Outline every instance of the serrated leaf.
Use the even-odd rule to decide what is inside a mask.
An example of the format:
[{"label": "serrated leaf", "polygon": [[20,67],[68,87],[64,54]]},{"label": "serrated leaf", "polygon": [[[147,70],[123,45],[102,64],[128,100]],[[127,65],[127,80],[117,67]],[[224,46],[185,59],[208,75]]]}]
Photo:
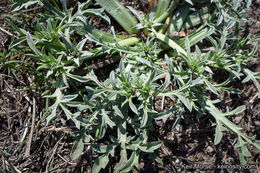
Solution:
[{"label": "serrated leaf", "polygon": [[74,160],[78,159],[82,153],[84,148],[84,144],[82,138],[77,139],[74,143],[74,144],[72,148],[71,155],[71,159]]}]

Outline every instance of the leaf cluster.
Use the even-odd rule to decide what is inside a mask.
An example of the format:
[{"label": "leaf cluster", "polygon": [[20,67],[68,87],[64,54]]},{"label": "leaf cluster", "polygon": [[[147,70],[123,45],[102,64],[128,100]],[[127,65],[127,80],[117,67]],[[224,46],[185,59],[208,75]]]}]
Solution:
[{"label": "leaf cluster", "polygon": [[[79,158],[84,149],[84,144],[89,143],[94,151],[100,155],[93,161],[93,172],[98,172],[106,167],[110,157],[115,157],[120,150],[120,160],[114,169],[126,173],[134,168],[140,169],[139,162],[145,155],[162,164],[162,160],[154,153],[161,145],[162,141],[155,141],[151,139],[149,133],[153,128],[153,122],[162,120],[165,122],[171,116],[177,117],[173,129],[184,118],[183,114],[188,113],[199,118],[209,113],[216,121],[215,145],[220,143],[224,130],[230,130],[238,137],[237,146],[240,150],[240,157],[242,165],[246,163],[245,158],[251,155],[245,144],[251,144],[259,150],[259,141],[242,133],[241,128],[228,119],[227,116],[239,114],[246,109],[243,105],[232,111],[222,112],[214,105],[221,100],[211,100],[208,93],[213,93],[217,96],[224,92],[238,92],[229,85],[233,80],[242,80],[242,83],[252,80],[256,87],[260,92],[259,76],[247,68],[246,64],[254,55],[257,49],[257,43],[252,50],[248,48],[258,39],[251,39],[250,35],[246,37],[240,37],[238,32],[242,29],[241,20],[245,20],[245,11],[249,9],[251,1],[245,1],[243,6],[240,6],[241,0],[228,1],[216,0],[187,0],[183,1],[175,0],[159,0],[157,5],[150,14],[144,15],[131,7],[126,8],[122,6],[118,0],[95,0],[101,6],[97,8],[92,0],[77,4],[75,8],[68,9],[67,0],[60,0],[60,7],[55,1],[41,0],[29,0],[23,1],[17,0],[11,8],[14,12],[37,4],[46,10],[38,21],[32,24],[34,29],[27,31],[16,26],[10,20],[9,24],[17,31],[18,35],[10,45],[10,49],[23,49],[27,57],[33,59],[38,63],[37,72],[43,77],[48,86],[43,94],[45,98],[53,99],[53,104],[49,106],[50,114],[47,118],[47,124],[52,123],[57,116],[57,112],[61,109],[68,120],[72,121],[77,129],[73,134],[76,139],[72,148],[71,157],[75,159]],[[93,71],[80,75],[74,73],[87,63],[89,59],[102,58],[108,54],[122,57],[118,67],[110,73],[108,78],[104,81],[100,81]],[[127,37],[123,35],[118,35],[112,25],[111,33],[103,32],[90,25],[89,16],[96,16],[111,25],[111,21],[107,13],[112,17],[125,29]],[[156,111],[154,100],[157,96],[168,97],[176,103],[173,107],[163,109],[164,111],[160,113]],[[214,73],[218,70],[226,71],[229,75],[224,82],[218,83],[214,80]],[[182,38],[172,37],[172,33],[181,31],[192,28],[192,33]],[[90,43],[95,46],[89,49],[86,45]],[[174,90],[169,89],[169,85],[176,85]],[[141,32],[145,33],[143,38],[139,38]],[[108,139],[105,145],[101,140]],[[110,134],[111,129],[116,133]],[[236,32],[231,32],[232,28]]]}]

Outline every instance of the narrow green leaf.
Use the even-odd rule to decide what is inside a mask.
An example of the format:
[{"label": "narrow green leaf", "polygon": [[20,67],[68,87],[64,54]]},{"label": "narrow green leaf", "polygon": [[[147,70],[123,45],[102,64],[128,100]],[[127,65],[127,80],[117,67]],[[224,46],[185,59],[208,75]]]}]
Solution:
[{"label": "narrow green leaf", "polygon": [[170,7],[171,8],[169,8],[162,14],[157,18],[155,19],[154,23],[162,23],[166,18],[170,16],[177,7],[178,4],[180,3],[179,0],[174,0]]},{"label": "narrow green leaf", "polygon": [[138,156],[136,151],[133,151],[129,159],[124,166],[120,171],[123,172],[128,172],[133,168],[135,164],[135,160],[138,159]]},{"label": "narrow green leaf", "polygon": [[232,115],[236,115],[241,113],[245,111],[244,110],[247,108],[245,107],[247,106],[243,105],[238,107],[232,111],[225,113],[223,114],[226,116]]},{"label": "narrow green leaf", "polygon": [[133,34],[138,32],[138,30],[134,28],[137,24],[137,22],[133,16],[122,6],[118,0],[96,0],[100,5],[102,7],[123,27],[129,34]]},{"label": "narrow green leaf", "polygon": [[114,150],[117,145],[103,145],[93,144],[92,147],[96,152],[101,153],[107,153],[113,150]]},{"label": "narrow green leaf", "polygon": [[126,148],[121,148],[120,156],[120,160],[118,164],[113,168],[116,170],[122,170],[122,169],[124,166],[127,159],[127,155]]},{"label": "narrow green leaf", "polygon": [[139,146],[139,149],[143,151],[144,152],[152,153],[153,152],[159,148],[161,147],[162,142],[161,141],[158,141],[154,142],[148,142],[147,144],[143,144]]},{"label": "narrow green leaf", "polygon": [[[208,36],[213,34],[215,31],[215,29],[211,27],[207,26],[206,27],[202,27],[198,29],[194,32],[188,36],[190,43],[191,47],[192,46],[196,44]],[[182,48],[185,44],[185,38],[178,40],[175,42],[178,43]]]},{"label": "narrow green leaf", "polygon": [[104,154],[106,155],[99,156],[96,160],[95,158],[94,163],[92,170],[93,173],[99,173],[101,169],[105,169],[105,168],[107,165],[109,161],[108,155]]},{"label": "narrow green leaf", "polygon": [[158,39],[164,42],[169,45],[169,46],[175,50],[179,53],[183,54],[183,55],[187,56],[187,52],[185,50],[172,40],[168,38],[168,37],[163,34],[159,33],[156,34],[156,35]]},{"label": "narrow green leaf", "polygon": [[129,106],[132,111],[137,115],[139,115],[138,111],[136,107],[132,102],[132,98],[129,98],[128,102],[129,100]]},{"label": "narrow green leaf", "polygon": [[191,5],[193,5],[193,2],[190,0],[184,0]]},{"label": "narrow green leaf", "polygon": [[223,136],[222,127],[221,123],[218,121],[217,120],[217,125],[215,131],[214,145],[215,145],[219,144]]},{"label": "narrow green leaf", "polygon": [[169,6],[170,0],[159,0],[157,5],[156,12],[154,17],[155,19],[162,15],[168,8]]},{"label": "narrow green leaf", "polygon": [[114,123],[115,122],[111,120],[108,115],[104,109],[101,110],[102,116],[102,117],[107,125],[108,125],[112,128],[117,125]]},{"label": "narrow green leaf", "polygon": [[7,173],[2,169],[0,168],[0,173]]},{"label": "narrow green leaf", "polygon": [[149,158],[152,160],[154,160],[158,163],[162,165],[163,165],[163,163],[162,159],[158,157],[155,153],[149,153]]},{"label": "narrow green leaf", "polygon": [[210,90],[212,92],[217,95],[218,95],[217,89],[207,80],[205,79],[204,81]]},{"label": "narrow green leaf", "polygon": [[191,45],[190,47],[190,42],[187,36],[185,39],[185,47],[187,54],[188,57],[190,57],[190,53],[191,53],[190,49]]},{"label": "narrow green leaf", "polygon": [[84,148],[84,144],[82,138],[78,139],[74,142],[74,144],[72,148],[71,155],[71,159],[74,160],[78,159],[82,153]]},{"label": "narrow green leaf", "polygon": [[175,13],[174,14],[174,15],[171,20],[171,22],[167,31],[167,35],[169,35],[174,32],[176,31],[180,31],[185,20],[187,16],[190,11],[190,7],[192,7],[188,4],[187,4],[185,5],[184,6],[184,7],[177,9]]},{"label": "narrow green leaf", "polygon": [[203,8],[187,16],[187,17],[183,25],[181,30],[189,29],[190,28],[198,25],[199,24],[206,23],[206,20],[210,17],[209,8],[208,6],[207,6]]},{"label": "narrow green leaf", "polygon": [[[248,69],[243,69],[244,73],[246,74],[248,79],[252,80],[257,89],[259,93],[258,98],[260,98],[260,85],[258,81],[256,80],[259,79],[260,79],[260,77],[259,76],[255,76],[259,73],[255,73],[251,71]],[[246,82],[244,81],[246,80],[242,81],[242,82]]]},{"label": "narrow green leaf", "polygon": [[176,95],[180,100],[186,107],[191,113],[192,110],[192,105],[190,101],[186,98],[180,94],[176,94]]},{"label": "narrow green leaf", "polygon": [[132,12],[139,21],[139,22],[143,22],[143,18],[139,12],[133,8],[129,6],[127,8]]},{"label": "narrow green leaf", "polygon": [[30,33],[27,33],[26,36],[27,42],[29,46],[33,51],[35,54],[40,55],[41,55],[40,51],[36,48],[35,44]]}]

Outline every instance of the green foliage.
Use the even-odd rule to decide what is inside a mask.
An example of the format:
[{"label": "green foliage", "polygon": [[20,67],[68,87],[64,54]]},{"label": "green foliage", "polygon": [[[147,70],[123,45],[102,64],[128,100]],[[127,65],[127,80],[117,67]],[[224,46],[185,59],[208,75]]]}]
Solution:
[{"label": "green foliage", "polygon": [[[237,34],[241,27],[240,23],[244,16],[244,12],[249,8],[251,1],[246,1],[243,6],[239,6],[240,0],[229,2],[217,0],[191,1],[173,1],[169,8],[169,0],[161,0],[151,13],[143,15],[129,6],[132,15],[116,0],[96,0],[102,8],[89,8],[93,6],[92,0],[78,4],[76,9],[68,9],[66,1],[60,0],[62,9],[48,0],[38,1],[29,0],[23,1],[17,0],[11,8],[15,11],[38,4],[46,10],[39,20],[31,25],[27,31],[10,22],[9,23],[18,33],[17,38],[12,41],[10,48],[22,49],[28,58],[35,60],[39,64],[36,70],[39,76],[44,76],[44,80],[48,87],[43,94],[45,98],[53,99],[53,103],[49,108],[50,114],[47,118],[47,124],[51,123],[57,116],[57,112],[61,110],[67,119],[73,122],[77,130],[72,133],[76,139],[72,148],[71,156],[72,160],[78,159],[84,150],[84,143],[91,143],[92,149],[100,156],[93,161],[93,173],[105,168],[111,158],[119,155],[115,150],[120,151],[120,159],[114,169],[123,172],[127,172],[135,168],[140,170],[139,161],[145,154],[159,163],[163,163],[154,152],[161,146],[162,142],[151,140],[149,133],[153,127],[153,121],[163,120],[165,122],[171,116],[176,116],[174,127],[182,120],[184,113],[194,113],[200,117],[206,114],[212,115],[216,121],[216,130],[214,143],[218,145],[226,129],[231,130],[238,138],[237,146],[240,150],[241,163],[245,165],[245,158],[250,156],[246,144],[254,145],[259,150],[259,141],[242,133],[241,128],[225,117],[238,114],[244,111],[245,107],[241,106],[229,112],[224,113],[218,110],[215,105],[216,101],[211,101],[208,92],[218,95],[225,91],[230,92],[235,90],[228,85],[235,80],[240,80],[244,77],[243,83],[252,80],[260,92],[260,87],[257,74],[246,68],[246,63],[254,54],[257,46],[250,53],[249,47],[253,41],[250,37],[242,38]],[[107,54],[120,56],[124,55],[120,62],[119,67],[111,72],[108,79],[100,81],[93,71],[83,75],[79,75],[74,72],[80,69],[89,62],[85,60],[106,56]],[[88,16],[94,16],[100,18],[109,24],[111,23],[104,10],[111,16],[130,34],[137,34],[127,36],[117,35],[111,25],[111,33],[102,32],[90,25]],[[159,114],[155,108],[153,99],[158,96],[170,97],[177,104]],[[229,77],[222,83],[214,82],[214,73],[217,69],[229,72]],[[190,28],[197,27],[191,34],[184,38],[172,38],[170,33]],[[175,84],[177,89],[169,90],[169,84]],[[86,47],[87,42],[96,46],[90,49]],[[102,139],[108,139],[106,144],[102,143]],[[204,6],[200,9],[196,8],[198,4]],[[233,27],[237,32],[229,32]],[[143,38],[138,38],[144,30]],[[6,62],[0,60],[1,65]],[[109,134],[109,130],[116,133]],[[2,58],[6,52],[2,52]]]}]

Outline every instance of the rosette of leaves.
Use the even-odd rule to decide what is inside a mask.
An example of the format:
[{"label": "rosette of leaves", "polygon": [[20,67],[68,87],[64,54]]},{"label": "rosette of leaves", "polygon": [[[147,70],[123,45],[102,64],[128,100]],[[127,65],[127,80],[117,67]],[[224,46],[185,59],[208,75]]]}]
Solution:
[{"label": "rosette of leaves", "polygon": [[[96,0],[102,9],[86,9],[92,4],[91,0],[77,5],[77,9],[67,9],[66,0],[61,0],[62,10],[56,5],[46,0],[40,1],[26,0],[28,1],[17,1],[12,8],[16,10],[35,4],[42,6],[49,11],[48,15],[44,16],[42,21],[36,24],[35,30],[27,31],[18,28],[10,22],[21,36],[12,42],[10,48],[16,48],[21,42],[26,41],[30,49],[29,56],[38,60],[39,64],[38,71],[42,69],[47,70],[47,79],[54,82],[54,94],[47,96],[57,101],[50,107],[51,113],[47,120],[49,124],[56,117],[56,113],[59,108],[63,110],[68,119],[74,122],[79,131],[75,134],[76,138],[72,151],[72,158],[77,159],[84,149],[84,142],[92,142],[92,147],[101,156],[94,161],[93,171],[97,172],[108,165],[109,157],[116,155],[115,151],[120,150],[120,160],[115,169],[125,172],[130,171],[134,166],[139,169],[139,161],[142,155],[149,153],[150,157],[159,161],[161,160],[152,153],[161,146],[159,141],[152,141],[149,137],[153,119],[162,119],[166,121],[169,116],[178,116],[174,128],[183,118],[183,113],[195,111],[199,117],[210,113],[216,120],[215,144],[219,143],[223,135],[224,130],[228,129],[238,136],[237,148],[239,146],[241,162],[245,165],[245,159],[249,154],[246,144],[250,144],[259,149],[259,142],[253,137],[249,137],[241,132],[241,128],[225,117],[227,116],[237,114],[244,110],[243,106],[226,113],[220,112],[214,104],[219,100],[211,100],[206,90],[218,95],[223,91],[236,92],[233,88],[228,87],[231,81],[245,77],[242,82],[253,81],[259,91],[258,75],[246,68],[246,63],[254,54],[257,49],[257,44],[252,51],[248,48],[256,39],[239,37],[239,32],[242,28],[240,23],[244,16],[244,12],[249,8],[251,1],[245,1],[244,5],[240,6],[241,1],[199,0],[159,0],[157,5],[150,14],[143,15],[129,6],[129,11],[116,0]],[[106,54],[125,54],[125,60],[121,60],[119,68],[112,72],[107,80],[103,82],[98,80],[92,71],[85,76],[79,76],[72,73],[75,69],[79,68],[89,59],[101,57]],[[105,15],[104,10],[118,22],[126,32],[127,37],[117,34],[111,26],[111,33],[102,32],[90,25],[86,15],[92,15],[101,17],[110,24],[110,19]],[[153,100],[155,96],[169,97],[177,102],[177,106],[158,115],[153,106]],[[219,69],[226,71],[230,74],[227,80],[219,84],[213,83],[214,71]],[[77,83],[84,84],[86,93],[79,91],[75,94],[70,94],[68,88],[70,83]],[[108,145],[100,144],[99,141],[107,136],[107,131],[109,129],[117,129],[117,136],[110,136]],[[172,37],[172,33],[189,29],[193,31],[184,38]],[[178,89],[171,91],[165,90],[170,83],[176,83]],[[96,46],[91,50],[84,47],[86,41],[93,42]],[[156,81],[165,75],[164,83],[159,85]],[[75,34],[82,36],[79,41],[72,41]],[[87,118],[81,115],[83,111],[89,112]],[[77,111],[73,113],[69,107],[76,107]],[[236,32],[228,32],[234,28]],[[161,67],[167,65],[167,70]]]},{"label": "rosette of leaves", "polygon": [[[102,155],[94,161],[93,172],[99,172],[100,168],[105,168],[109,161],[109,157],[114,155],[116,150],[120,149],[120,162],[115,167],[115,169],[124,172],[130,171],[134,166],[139,169],[139,164],[140,156],[148,152],[151,158],[155,158],[154,151],[160,147],[161,143],[160,141],[149,141],[149,131],[152,127],[152,120],[158,116],[153,105],[153,97],[164,91],[169,84],[169,76],[163,85],[159,85],[156,83],[157,79],[161,77],[162,73],[154,71],[152,68],[144,74],[133,65],[122,60],[120,63],[118,70],[111,72],[109,79],[102,83],[97,78],[93,72],[87,75],[87,78],[95,85],[91,87],[87,86],[88,94],[85,98],[83,103],[71,103],[70,106],[77,107],[82,111],[85,110],[90,110],[87,120],[92,125],[88,127],[92,132],[91,136],[95,136],[95,142],[105,137],[108,128],[117,129],[117,136],[110,135],[110,145],[98,144],[93,144],[93,150]],[[129,155],[127,151],[131,152],[130,157]]]}]

